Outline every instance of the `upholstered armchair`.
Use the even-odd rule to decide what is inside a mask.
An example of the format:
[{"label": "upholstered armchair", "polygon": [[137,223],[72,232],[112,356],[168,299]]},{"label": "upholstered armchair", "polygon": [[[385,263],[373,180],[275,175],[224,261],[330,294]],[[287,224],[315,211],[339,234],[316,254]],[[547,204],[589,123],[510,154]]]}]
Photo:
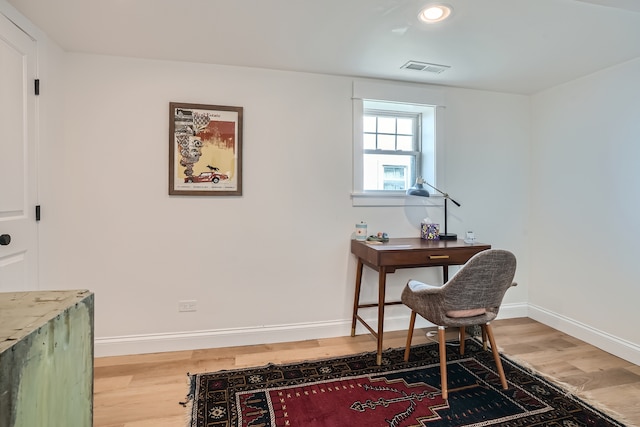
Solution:
[{"label": "upholstered armchair", "polygon": [[513,280],[516,268],[516,258],[510,251],[495,249],[490,249],[474,255],[448,282],[441,286],[430,285],[416,280],[410,280],[402,291],[401,301],[412,310],[405,352],[405,360],[409,359],[415,321],[418,314],[438,327],[442,397],[448,399],[445,338],[445,327],[460,327],[460,353],[464,354],[465,327],[481,325],[483,341],[486,350],[488,338],[503,388],[507,390],[508,387],[491,327],[490,322],[496,318],[506,291],[515,284]]}]

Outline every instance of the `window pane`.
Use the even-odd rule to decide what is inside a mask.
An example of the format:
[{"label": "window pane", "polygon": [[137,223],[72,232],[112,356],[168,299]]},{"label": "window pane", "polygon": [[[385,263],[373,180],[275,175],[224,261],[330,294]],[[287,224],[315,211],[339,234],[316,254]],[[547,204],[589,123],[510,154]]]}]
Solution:
[{"label": "window pane", "polygon": [[415,157],[411,155],[369,154],[364,154],[364,180],[363,184],[364,190],[391,190],[402,191],[407,189],[413,184],[411,181],[415,164]]},{"label": "window pane", "polygon": [[414,123],[413,119],[409,118],[398,118],[397,123],[397,133],[400,134],[408,135],[412,135],[414,130]]},{"label": "window pane", "polygon": [[363,136],[363,143],[364,149],[368,150],[372,150],[376,149],[376,135],[374,134],[366,134],[366,132]]},{"label": "window pane", "polygon": [[363,126],[363,130],[364,132],[375,133],[376,131],[376,117],[374,116],[364,116]]},{"label": "window pane", "polygon": [[383,190],[404,190],[406,187],[407,166],[391,165],[387,165],[383,167],[384,174],[383,177]]},{"label": "window pane", "polygon": [[383,187],[384,190],[392,190],[396,191],[403,190],[406,188],[404,184],[404,183],[392,181],[385,181]]},{"label": "window pane", "polygon": [[382,134],[378,135],[378,147],[376,148],[383,150],[394,150],[396,149],[395,144],[395,135],[385,135]]},{"label": "window pane", "polygon": [[397,149],[399,150],[408,151],[412,151],[414,150],[413,145],[413,137],[411,136],[407,136],[399,135],[397,138]]},{"label": "window pane", "polygon": [[392,165],[387,165],[383,167],[384,171],[384,175],[385,179],[399,179],[403,180],[405,176],[406,172],[406,166]]},{"label": "window pane", "polygon": [[378,132],[380,133],[384,133],[395,134],[396,132],[396,119],[392,117],[379,117],[378,120]]}]

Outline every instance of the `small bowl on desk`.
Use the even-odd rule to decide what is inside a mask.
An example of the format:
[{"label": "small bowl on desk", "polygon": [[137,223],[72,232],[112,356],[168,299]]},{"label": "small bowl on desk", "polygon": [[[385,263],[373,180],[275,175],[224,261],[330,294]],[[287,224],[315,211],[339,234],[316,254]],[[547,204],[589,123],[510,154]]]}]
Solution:
[{"label": "small bowl on desk", "polygon": [[376,235],[372,235],[368,236],[366,240],[371,243],[375,242],[380,243],[384,243],[389,241],[389,237],[388,237],[387,233],[379,233]]}]

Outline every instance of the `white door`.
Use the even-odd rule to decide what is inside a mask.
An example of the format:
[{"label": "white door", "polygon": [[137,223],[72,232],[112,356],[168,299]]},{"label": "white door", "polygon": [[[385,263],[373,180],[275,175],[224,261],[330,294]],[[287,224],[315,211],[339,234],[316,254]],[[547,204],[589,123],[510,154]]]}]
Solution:
[{"label": "white door", "polygon": [[34,290],[38,290],[37,235],[37,223],[35,219],[35,207],[37,199],[35,121],[36,123],[36,97],[34,91],[34,81],[36,77],[36,44],[32,39],[4,16],[0,14],[0,292]]}]

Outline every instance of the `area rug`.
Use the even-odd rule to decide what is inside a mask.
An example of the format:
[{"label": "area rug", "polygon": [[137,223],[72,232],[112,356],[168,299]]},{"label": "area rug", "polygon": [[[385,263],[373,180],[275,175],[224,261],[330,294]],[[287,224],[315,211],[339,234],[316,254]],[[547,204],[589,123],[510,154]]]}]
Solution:
[{"label": "area rug", "polygon": [[376,365],[376,354],[371,353],[284,365],[277,365],[190,375],[191,427],[273,427],[280,426],[303,427],[389,427],[518,426],[599,427],[624,425],[527,369],[502,356],[503,365],[509,385],[508,391],[502,389],[491,352],[483,349],[481,344],[472,339],[465,342],[465,355],[460,355],[457,343],[448,343],[449,400],[445,401],[441,396],[438,349],[436,343],[412,347],[410,362],[403,362],[403,349],[388,349],[383,355],[383,365]]}]

